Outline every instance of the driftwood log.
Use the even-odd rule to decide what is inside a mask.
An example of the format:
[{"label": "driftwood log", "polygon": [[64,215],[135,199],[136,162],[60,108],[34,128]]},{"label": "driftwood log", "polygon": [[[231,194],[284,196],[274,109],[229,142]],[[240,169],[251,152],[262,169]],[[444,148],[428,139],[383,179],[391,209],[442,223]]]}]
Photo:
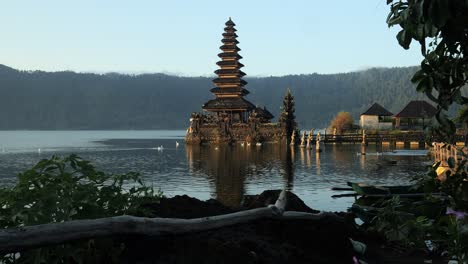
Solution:
[{"label": "driftwood log", "polygon": [[105,218],[86,220],[76,220],[59,223],[53,223],[0,230],[0,253],[8,253],[19,252],[28,249],[64,243],[84,239],[98,238],[125,235],[133,235],[156,236],[171,234],[180,234],[210,230],[245,223],[256,220],[270,218],[279,218],[289,220],[320,220],[326,217],[339,217],[331,213],[321,213],[315,214],[290,211],[284,212],[286,204],[286,191],[283,190],[275,204],[266,207],[237,212],[229,214],[207,217],[191,219],[161,218],[151,218],[128,216],[128,215]]}]

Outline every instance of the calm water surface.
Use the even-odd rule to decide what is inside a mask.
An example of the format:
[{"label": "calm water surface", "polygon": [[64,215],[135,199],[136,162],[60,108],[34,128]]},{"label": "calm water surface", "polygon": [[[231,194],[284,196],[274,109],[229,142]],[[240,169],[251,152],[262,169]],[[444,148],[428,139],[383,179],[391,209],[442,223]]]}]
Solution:
[{"label": "calm water surface", "polygon": [[[340,193],[329,190],[335,186],[345,186],[347,181],[366,182],[380,184],[407,184],[412,177],[425,171],[425,165],[431,164],[424,150],[392,150],[371,145],[367,147],[367,155],[363,156],[357,154],[360,150],[360,145],[324,145],[322,153],[317,154],[313,151],[296,148],[292,149],[288,146],[269,145],[245,147],[237,146],[216,147],[212,146],[186,146],[183,142],[185,131],[157,130],[159,131],[0,131],[0,186],[12,186],[16,181],[16,174],[29,168],[41,159],[56,155],[66,155],[75,153],[85,159],[91,160],[100,170],[113,173],[122,173],[130,171],[139,171],[147,183],[159,188],[168,196],[186,194],[203,200],[215,198],[228,205],[238,205],[245,194],[257,194],[267,189],[281,189],[286,188],[297,194],[310,207],[321,210],[342,211],[352,204],[353,198],[332,199],[331,195]],[[397,161],[397,165],[391,165],[388,160]],[[158,150],[158,146],[163,146],[163,150]],[[181,144],[176,148],[176,141]]]}]

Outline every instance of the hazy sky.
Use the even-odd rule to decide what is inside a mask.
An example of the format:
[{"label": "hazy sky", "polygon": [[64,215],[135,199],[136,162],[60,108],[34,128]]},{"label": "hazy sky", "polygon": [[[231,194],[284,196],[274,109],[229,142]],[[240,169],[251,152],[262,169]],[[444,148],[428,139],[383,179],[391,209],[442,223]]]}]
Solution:
[{"label": "hazy sky", "polygon": [[185,75],[211,75],[216,68],[224,24],[230,16],[237,25],[241,51],[247,75],[263,76],[308,73],[330,73],[354,71],[376,66],[388,67],[417,65],[422,59],[416,44],[409,51],[403,50],[395,39],[398,28],[389,29],[385,22],[389,9],[384,0],[361,0],[357,1],[333,0],[274,1],[252,0],[248,1],[158,0],[75,0],[71,1],[57,0],[2,1],[0,8],[0,63],[23,70],[44,70],[49,71],[72,70],[82,72],[124,72],[128,73],[157,72]]}]

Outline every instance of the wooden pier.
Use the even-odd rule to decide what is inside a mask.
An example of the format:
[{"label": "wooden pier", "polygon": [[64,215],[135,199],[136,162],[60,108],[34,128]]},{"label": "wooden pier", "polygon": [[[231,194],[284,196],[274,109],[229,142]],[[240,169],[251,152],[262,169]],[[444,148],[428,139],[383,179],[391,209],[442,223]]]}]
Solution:
[{"label": "wooden pier", "polygon": [[[386,133],[386,132],[367,134],[364,130],[364,132],[355,133],[337,134],[336,133],[330,134],[321,134],[321,142],[326,143],[350,143],[354,144],[358,143],[365,144],[379,144],[396,146],[399,145],[403,146],[408,147],[416,145],[419,147],[425,147],[426,138],[423,131],[406,132],[394,133]],[[456,141],[460,144],[464,144],[467,135],[459,134],[456,137]],[[313,135],[311,138],[311,142],[315,142],[317,138],[317,135]]]}]

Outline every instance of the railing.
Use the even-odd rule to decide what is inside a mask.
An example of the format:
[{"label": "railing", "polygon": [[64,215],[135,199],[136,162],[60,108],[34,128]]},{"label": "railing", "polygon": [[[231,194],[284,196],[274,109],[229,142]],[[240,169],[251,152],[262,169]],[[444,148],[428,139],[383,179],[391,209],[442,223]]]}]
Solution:
[{"label": "railing", "polygon": [[[424,132],[406,132],[402,133],[398,133],[394,134],[390,133],[366,134],[364,138],[362,133],[346,134],[329,134],[321,135],[321,141],[325,143],[366,143],[399,142],[406,142],[404,143],[417,142],[423,144],[426,138]],[[456,142],[465,142],[466,135],[459,134],[455,136]],[[313,135],[311,139],[312,142],[315,142],[317,138],[317,135]]]},{"label": "railing", "polygon": [[459,163],[465,159],[468,154],[468,147],[458,147],[454,145],[445,143],[436,142],[432,143],[433,148],[432,152],[435,162],[441,162],[440,167],[451,167],[449,162],[453,162],[452,166],[456,168]]}]

